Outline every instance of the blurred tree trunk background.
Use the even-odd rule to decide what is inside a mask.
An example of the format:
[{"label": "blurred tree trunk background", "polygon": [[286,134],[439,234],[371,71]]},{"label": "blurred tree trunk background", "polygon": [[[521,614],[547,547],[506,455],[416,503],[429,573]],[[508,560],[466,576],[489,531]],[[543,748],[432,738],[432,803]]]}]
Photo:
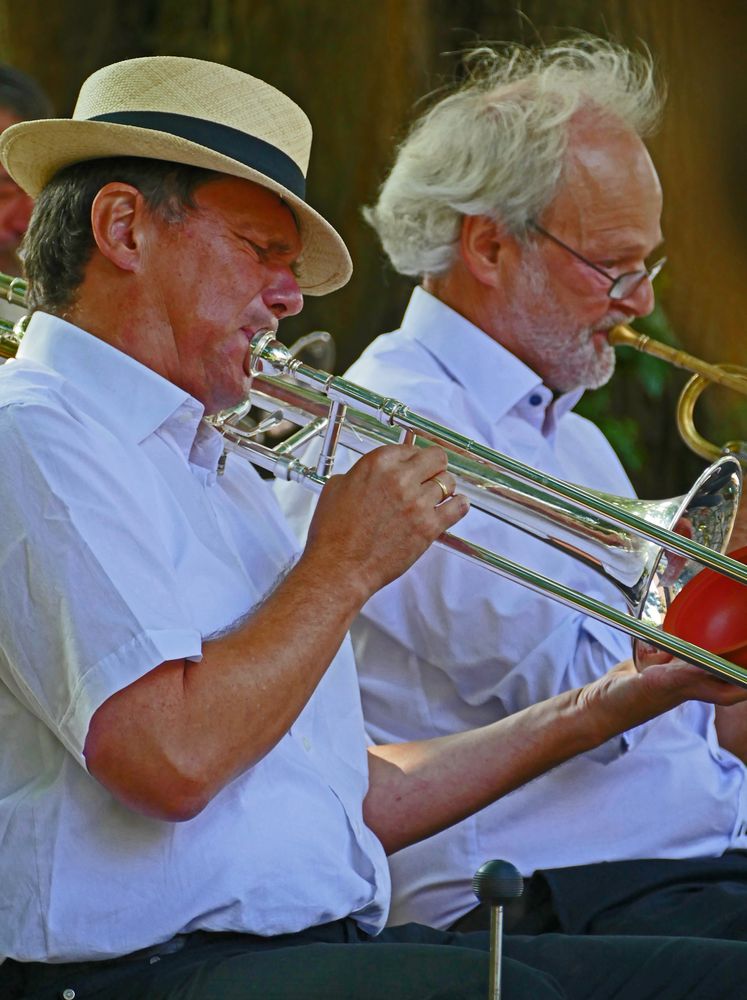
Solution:
[{"label": "blurred tree trunk background", "polygon": [[[224,62],[268,80],[302,104],[316,131],[309,182],[310,201],[340,229],[351,251],[357,269],[349,286],[328,299],[308,299],[303,313],[283,326],[286,341],[314,329],[329,329],[338,344],[338,371],[347,366],[376,334],[397,326],[411,285],[389,271],[374,237],[360,217],[360,207],[372,200],[420,98],[459,77],[460,52],[484,40],[555,41],[580,28],[635,46],[646,45],[654,54],[670,87],[664,126],[651,143],[666,195],[664,226],[669,264],[656,286],[668,321],[681,346],[708,359],[745,364],[747,349],[741,330],[747,301],[747,283],[742,278],[747,262],[747,196],[742,180],[747,162],[747,79],[741,68],[741,43],[747,35],[747,5],[741,0],[650,0],[646,5],[635,0],[388,0],[343,4],[327,0],[149,0],[125,3],[108,0],[28,0],[23,4],[0,0],[0,58],[34,74],[51,94],[60,115],[70,115],[81,80],[100,66],[119,59],[152,54],[180,54]],[[681,493],[704,464],[679,445],[673,419],[674,400],[686,377],[622,352],[619,374],[610,387],[587,395],[585,405],[615,441],[643,497]],[[746,405],[722,392],[709,394],[701,403],[703,432],[718,442],[745,434]]]}]

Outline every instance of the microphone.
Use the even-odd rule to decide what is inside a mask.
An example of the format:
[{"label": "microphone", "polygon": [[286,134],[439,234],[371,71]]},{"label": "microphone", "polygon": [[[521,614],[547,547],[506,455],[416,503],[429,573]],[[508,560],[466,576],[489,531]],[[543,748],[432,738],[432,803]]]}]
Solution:
[{"label": "microphone", "polygon": [[501,994],[502,941],[503,929],[503,904],[520,897],[523,892],[523,880],[521,874],[513,864],[504,860],[492,860],[483,864],[474,875],[472,883],[473,891],[481,903],[486,903],[491,906],[490,947],[491,974],[489,992],[489,1000],[500,1000]]}]

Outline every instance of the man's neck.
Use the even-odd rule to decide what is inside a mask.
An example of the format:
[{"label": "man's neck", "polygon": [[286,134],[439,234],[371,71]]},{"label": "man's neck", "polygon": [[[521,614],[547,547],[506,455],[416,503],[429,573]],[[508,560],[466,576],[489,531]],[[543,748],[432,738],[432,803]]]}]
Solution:
[{"label": "man's neck", "polygon": [[421,284],[424,290],[438,299],[512,353],[517,354],[512,331],[503,328],[501,321],[502,309],[496,292],[477,282],[467,269],[456,264],[446,275],[426,276]]}]

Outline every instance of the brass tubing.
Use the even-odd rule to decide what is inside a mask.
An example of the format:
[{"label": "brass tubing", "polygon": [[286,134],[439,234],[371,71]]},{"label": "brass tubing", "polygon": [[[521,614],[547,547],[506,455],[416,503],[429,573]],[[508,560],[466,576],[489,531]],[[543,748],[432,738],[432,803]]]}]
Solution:
[{"label": "brass tubing", "polygon": [[612,328],[608,334],[608,341],[613,346],[626,346],[664,361],[676,367],[704,377],[709,382],[723,386],[742,394],[747,394],[747,377],[743,374],[736,374],[732,366],[722,366],[706,362],[684,351],[677,349],[639,333],[626,326],[619,325]]},{"label": "brass tubing", "polygon": [[[747,687],[747,670],[691,643],[591,597],[533,571],[481,546],[446,532],[433,544],[445,548],[505,578],[519,583],[536,593],[551,597],[558,602],[663,650],[743,687]],[[231,430],[228,426],[223,432],[228,450],[236,452],[283,480],[296,482],[317,494],[327,480],[310,467],[252,441],[245,443],[232,437]]]},{"label": "brass tubing", "polygon": [[[469,457],[493,471],[499,471],[530,485],[541,493],[568,502],[583,511],[590,511],[608,521],[632,531],[672,552],[685,556],[743,583],[747,583],[747,566],[672,531],[665,529],[621,508],[617,496],[611,501],[603,495],[556,478],[466,437],[415,412],[401,402],[380,395],[347,380],[305,365],[292,357],[287,348],[268,334],[257,334],[251,344],[257,371],[286,376],[322,393],[328,400],[339,400],[387,425],[404,428],[446,449]],[[270,383],[262,376],[262,384],[269,389]]]}]

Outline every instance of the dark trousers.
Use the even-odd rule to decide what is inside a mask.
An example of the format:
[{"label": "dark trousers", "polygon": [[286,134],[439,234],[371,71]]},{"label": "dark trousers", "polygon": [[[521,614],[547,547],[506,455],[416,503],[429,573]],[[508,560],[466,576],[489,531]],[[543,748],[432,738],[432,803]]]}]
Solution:
[{"label": "dark trousers", "polygon": [[[559,931],[574,935],[664,935],[722,939],[747,942],[747,855],[739,850],[717,858],[672,860],[662,859],[614,862],[541,871],[525,881],[525,895],[505,907],[505,924],[509,933],[536,934]],[[453,929],[465,932],[489,928],[490,915],[487,907],[479,906],[455,923]]]},{"label": "dark trousers", "polygon": [[[474,1000],[488,997],[488,935],[442,932],[416,925],[390,928],[374,939],[360,933],[352,921],[345,920],[298,934],[264,940],[250,935],[197,933],[180,940],[178,950],[173,945],[112,961],[53,965],[6,963],[0,969],[0,995],[38,1000],[75,996],[76,1000]],[[735,942],[623,937],[582,938],[547,933],[538,937],[511,937],[506,940],[503,982],[505,1000],[725,1000],[743,998],[747,971],[747,946]]]}]

